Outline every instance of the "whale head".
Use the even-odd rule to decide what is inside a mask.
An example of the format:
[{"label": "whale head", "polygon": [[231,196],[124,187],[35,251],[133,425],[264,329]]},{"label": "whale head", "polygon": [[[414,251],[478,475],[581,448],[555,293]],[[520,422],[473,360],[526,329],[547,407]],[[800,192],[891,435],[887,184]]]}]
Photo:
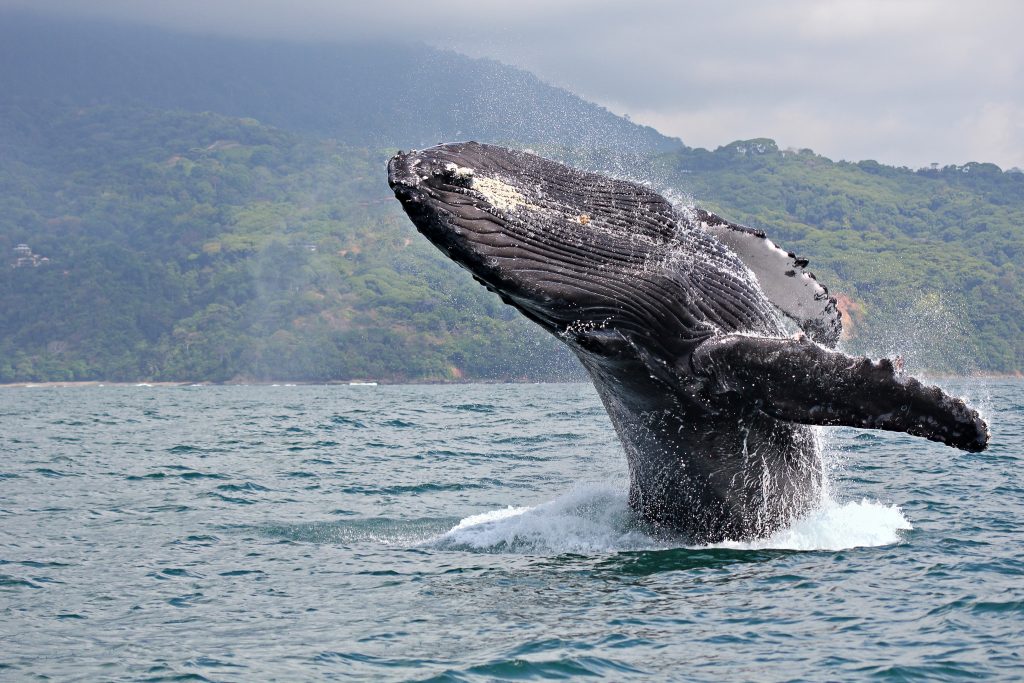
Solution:
[{"label": "whale head", "polygon": [[389,183],[409,217],[423,235],[487,287],[526,316],[569,343],[597,339],[605,330],[628,336],[631,330],[649,337],[664,326],[666,339],[678,337],[680,325],[688,329],[695,326],[674,294],[687,289],[687,269],[679,264],[680,231],[672,205],[657,193],[636,184],[574,169],[529,153],[471,142],[444,145],[397,155],[389,161]]}]

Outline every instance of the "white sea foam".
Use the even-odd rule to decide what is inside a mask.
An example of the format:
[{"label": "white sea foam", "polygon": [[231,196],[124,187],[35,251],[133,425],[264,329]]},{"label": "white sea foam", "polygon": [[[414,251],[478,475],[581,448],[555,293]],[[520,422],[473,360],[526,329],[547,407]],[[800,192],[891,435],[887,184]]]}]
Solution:
[{"label": "white sea foam", "polygon": [[509,507],[467,517],[444,535],[428,543],[445,548],[466,548],[479,551],[536,553],[540,554],[589,553],[657,547],[659,543],[637,529],[624,492],[620,489],[604,486],[579,487],[551,501],[532,507]]},{"label": "white sea foam", "polygon": [[[516,552],[533,554],[596,553],[685,547],[683,542],[654,537],[644,532],[629,509],[626,494],[622,489],[605,486],[589,486],[576,489],[551,501],[532,507],[509,507],[467,517],[446,533],[426,543],[434,547],[492,552]],[[899,532],[913,528],[898,506],[865,500],[858,502],[826,502],[821,507],[768,538],[750,542],[727,541],[710,547],[744,550],[782,549],[806,551],[815,550],[835,550],[889,545],[900,541]]]},{"label": "white sea foam", "polygon": [[839,503],[831,500],[809,514],[797,520],[788,528],[780,531],[766,539],[749,542],[723,542],[712,547],[758,550],[762,549],[817,550],[840,550],[858,547],[873,547],[894,544],[901,540],[898,532],[913,529],[912,525],[898,506],[863,499],[859,502]]}]

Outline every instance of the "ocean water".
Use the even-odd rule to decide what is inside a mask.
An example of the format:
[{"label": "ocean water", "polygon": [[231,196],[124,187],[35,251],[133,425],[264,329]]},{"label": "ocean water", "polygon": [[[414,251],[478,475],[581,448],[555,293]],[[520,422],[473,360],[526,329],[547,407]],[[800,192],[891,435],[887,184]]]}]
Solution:
[{"label": "ocean water", "polygon": [[1024,670],[1024,382],[979,380],[952,385],[982,408],[994,428],[991,450],[971,455],[907,436],[838,429],[824,431],[832,492],[822,508],[769,540],[692,548],[678,540],[651,537],[632,517],[626,505],[626,471],[619,444],[590,385],[335,386],[4,388],[0,398],[0,680],[525,680],[601,676],[614,680],[900,680],[1021,679]]}]

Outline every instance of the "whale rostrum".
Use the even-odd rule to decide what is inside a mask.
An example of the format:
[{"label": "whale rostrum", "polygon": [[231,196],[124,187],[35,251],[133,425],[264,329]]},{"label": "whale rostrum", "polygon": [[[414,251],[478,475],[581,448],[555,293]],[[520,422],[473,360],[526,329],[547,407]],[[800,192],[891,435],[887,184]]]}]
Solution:
[{"label": "whale rostrum", "polygon": [[[819,503],[824,478],[821,451],[811,425],[839,425],[904,432],[972,452],[986,449],[990,433],[984,420],[961,400],[903,374],[891,361],[852,357],[835,350],[842,327],[835,301],[806,268],[807,261],[775,245],[763,232],[737,225],[701,209],[678,209],[656,192],[637,184],[579,170],[524,152],[469,141],[395,155],[388,164],[389,185],[419,231],[483,285],[569,346],[591,377],[625,450],[630,476],[630,505],[639,516],[655,525],[686,534],[696,542],[764,537]],[[794,337],[786,327],[787,318],[803,331]]]}]

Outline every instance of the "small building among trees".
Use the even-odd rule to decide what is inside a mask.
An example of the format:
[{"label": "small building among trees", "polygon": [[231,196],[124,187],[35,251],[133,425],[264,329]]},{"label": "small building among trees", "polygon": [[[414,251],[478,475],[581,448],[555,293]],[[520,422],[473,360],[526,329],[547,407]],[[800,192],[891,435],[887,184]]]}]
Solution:
[{"label": "small building among trees", "polygon": [[15,268],[30,267],[37,267],[49,264],[49,258],[41,256],[33,253],[27,244],[22,243],[17,245],[14,250],[16,258],[12,265]]}]

